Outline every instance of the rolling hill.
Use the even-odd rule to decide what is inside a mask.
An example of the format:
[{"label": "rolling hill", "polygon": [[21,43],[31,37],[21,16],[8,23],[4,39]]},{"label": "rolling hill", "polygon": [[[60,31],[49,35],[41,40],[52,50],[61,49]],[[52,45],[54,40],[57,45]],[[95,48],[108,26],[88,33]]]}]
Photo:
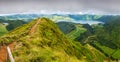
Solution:
[{"label": "rolling hill", "polygon": [[39,17],[45,17],[49,18],[54,21],[56,22],[61,21],[80,21],[81,20],[86,21],[90,21],[90,20],[94,21],[98,21],[105,22],[110,20],[116,17],[120,17],[120,15],[102,15],[88,14],[40,14],[36,13],[38,14],[34,13],[28,13],[24,14],[12,14],[4,15],[0,15],[0,19],[7,20],[23,20],[27,22]]}]

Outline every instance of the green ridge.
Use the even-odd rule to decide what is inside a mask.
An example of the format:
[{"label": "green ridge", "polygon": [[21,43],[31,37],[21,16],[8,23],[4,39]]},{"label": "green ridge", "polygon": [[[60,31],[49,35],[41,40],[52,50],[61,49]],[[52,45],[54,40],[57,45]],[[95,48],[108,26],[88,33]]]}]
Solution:
[{"label": "green ridge", "polygon": [[[92,51],[87,47],[89,46],[82,46],[80,43],[76,42],[73,41],[67,38],[58,28],[55,23],[54,23],[50,20],[46,18],[40,18],[36,19],[27,24],[24,25],[13,30],[7,34],[1,37],[0,42],[0,44],[6,44],[10,43],[14,41],[16,42],[16,44],[12,53],[16,62],[93,62],[91,61],[103,62],[103,61],[106,57],[99,52],[95,51],[97,50],[92,50]],[[34,33],[30,34],[29,33],[31,29],[35,24],[38,20],[40,20],[39,24],[37,26],[34,30]],[[98,58],[96,55],[96,54],[100,56]],[[94,53],[95,52],[97,53]]]}]

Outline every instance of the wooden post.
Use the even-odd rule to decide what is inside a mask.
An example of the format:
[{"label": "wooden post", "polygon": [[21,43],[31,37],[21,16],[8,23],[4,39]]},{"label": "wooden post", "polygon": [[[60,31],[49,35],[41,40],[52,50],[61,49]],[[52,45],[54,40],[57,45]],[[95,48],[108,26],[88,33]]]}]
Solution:
[{"label": "wooden post", "polygon": [[7,47],[7,51],[9,58],[11,62],[15,62],[10,49],[11,48]]}]

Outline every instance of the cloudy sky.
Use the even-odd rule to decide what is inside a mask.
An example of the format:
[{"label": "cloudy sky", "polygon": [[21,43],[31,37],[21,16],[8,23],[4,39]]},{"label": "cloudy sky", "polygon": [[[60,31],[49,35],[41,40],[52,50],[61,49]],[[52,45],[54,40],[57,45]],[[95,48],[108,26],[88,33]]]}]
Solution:
[{"label": "cloudy sky", "polygon": [[15,13],[32,12],[49,12],[54,11],[52,12],[57,11],[72,12],[87,13],[103,14],[120,14],[120,0],[0,0],[0,14],[4,14]]}]

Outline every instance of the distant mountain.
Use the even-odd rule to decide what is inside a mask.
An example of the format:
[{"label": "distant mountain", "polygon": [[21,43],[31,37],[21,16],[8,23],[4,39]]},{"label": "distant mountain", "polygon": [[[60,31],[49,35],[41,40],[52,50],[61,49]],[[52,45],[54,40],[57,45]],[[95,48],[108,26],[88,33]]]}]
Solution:
[{"label": "distant mountain", "polygon": [[0,19],[5,20],[23,20],[27,22],[32,20],[33,19],[40,17],[46,17],[51,19],[55,21],[59,21],[60,19],[60,21],[64,20],[68,20],[69,21],[74,19],[69,18],[68,15],[65,15],[53,14],[48,15],[50,14],[13,14],[11,15],[0,16]]},{"label": "distant mountain", "polygon": [[76,14],[78,15],[69,15],[70,18],[72,18],[77,21],[78,19],[78,21],[82,20],[86,20],[90,21],[88,20],[94,21],[98,21],[105,22],[111,20],[111,19],[117,17],[115,16],[120,17],[119,15],[94,15],[86,14],[80,15]]},{"label": "distant mountain", "polygon": [[61,21],[81,21],[79,20],[87,21],[85,20],[90,21],[88,20],[95,21],[99,21],[104,22],[108,21],[117,16],[118,17],[120,17],[120,15],[100,15],[86,14],[35,14],[29,13],[31,14],[14,14],[4,15],[2,16],[1,14],[0,19],[7,20],[18,20],[31,21],[31,20],[39,17],[43,17],[50,18],[50,19],[56,21],[54,22]]},{"label": "distant mountain", "polygon": [[[27,24],[24,25],[13,30],[7,34],[6,34],[0,38],[0,47],[1,45],[0,51],[7,48],[5,47],[8,46],[9,46],[12,51],[13,56],[16,62],[90,62],[95,61],[102,62],[107,59],[107,57],[99,51],[97,50],[93,47],[88,44],[84,46],[83,46],[79,43],[72,40],[71,40],[61,32],[55,23],[54,23],[50,20],[46,18],[39,18],[37,19],[36,19]],[[6,53],[2,52],[0,52],[0,59],[1,61],[1,57],[4,62],[6,59]]]},{"label": "distant mountain", "polygon": [[[28,13],[29,14],[25,13],[27,14],[14,14],[0,15],[0,22],[4,23],[8,23],[7,30],[9,30],[9,31],[15,28],[20,26],[25,23],[27,23],[36,18],[40,17],[44,17],[49,18],[55,22],[58,23],[56,22],[60,22],[64,21],[76,23],[85,24],[92,24],[103,23],[108,21],[117,17],[120,17],[120,16],[115,15],[117,16],[113,15],[97,15],[83,14],[69,14],[71,13],[67,14],[36,14],[32,13],[34,14],[30,13],[32,14]],[[14,22],[11,22],[12,21]]]}]

